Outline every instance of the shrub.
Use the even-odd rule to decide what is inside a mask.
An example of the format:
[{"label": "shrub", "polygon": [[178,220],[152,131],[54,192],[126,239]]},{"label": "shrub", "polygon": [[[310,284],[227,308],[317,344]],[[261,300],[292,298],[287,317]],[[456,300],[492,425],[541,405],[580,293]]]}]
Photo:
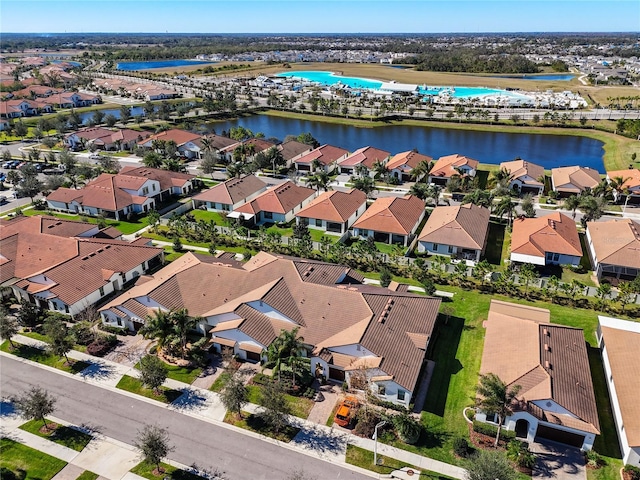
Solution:
[{"label": "shrub", "polygon": [[606,463],[603,457],[599,454],[592,450],[588,450],[585,455],[588,467],[596,469],[601,467],[605,465]]},{"label": "shrub", "polygon": [[[490,424],[474,420],[473,423],[473,429],[475,432],[495,438],[497,433],[497,427]],[[507,441],[515,439],[515,432],[502,429],[500,435],[500,439]]]},{"label": "shrub", "polygon": [[120,335],[128,335],[129,331],[125,328],[121,328],[103,324],[104,323],[100,323],[99,325],[98,323],[98,328],[103,331],[111,334]]},{"label": "shrub", "polygon": [[88,345],[95,341],[96,337],[96,333],[92,329],[92,325],[88,322],[79,322],[71,327],[71,332],[75,337],[77,344],[82,345]]},{"label": "shrub", "polygon": [[356,417],[356,424],[354,431],[356,434],[366,438],[371,438],[374,433],[376,424],[383,420],[381,413],[376,410],[364,406],[358,410]]},{"label": "shrub", "polygon": [[261,373],[256,373],[252,379],[252,383],[259,385],[265,385],[271,382],[273,380],[268,375]]},{"label": "shrub", "polygon": [[456,456],[465,458],[469,455],[470,451],[470,447],[468,442],[465,438],[461,437],[456,437],[453,441],[453,450]]},{"label": "shrub", "polygon": [[88,354],[101,357],[107,354],[112,347],[108,344],[100,342],[93,342],[87,346],[87,352]]},{"label": "shrub", "polygon": [[417,443],[420,437],[422,430],[422,425],[407,413],[403,413],[398,415],[394,415],[392,419],[394,427],[396,428],[398,435],[403,442],[411,445]]},{"label": "shrub", "polygon": [[630,465],[626,465],[624,468],[624,472],[627,473],[631,480],[640,480],[640,468]]}]

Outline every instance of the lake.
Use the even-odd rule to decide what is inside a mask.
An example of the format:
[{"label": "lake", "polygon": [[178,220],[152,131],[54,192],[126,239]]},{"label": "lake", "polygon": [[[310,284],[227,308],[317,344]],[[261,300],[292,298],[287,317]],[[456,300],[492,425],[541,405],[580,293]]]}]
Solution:
[{"label": "lake", "polygon": [[129,71],[163,68],[196,65],[209,65],[217,62],[208,61],[190,60],[183,59],[181,60],[167,60],[151,61],[129,62],[119,62],[116,67],[118,70]]},{"label": "lake", "polygon": [[[121,117],[119,108],[117,109],[104,109],[100,110],[105,116],[111,114],[115,116],[118,120]],[[94,113],[92,110],[87,112],[79,113],[79,116],[83,124],[88,122],[87,121],[92,119]],[[130,108],[131,116],[132,118],[138,115],[144,115],[144,111],[143,107],[135,106]]]},{"label": "lake", "polygon": [[537,75],[531,74],[533,75],[497,75],[492,78],[502,78],[513,79],[539,81],[568,81],[573,79],[576,76],[572,74],[547,74]]},{"label": "lake", "polygon": [[227,121],[210,123],[209,126],[219,134],[241,124],[255,133],[262,132],[267,138],[274,137],[282,140],[288,135],[309,132],[321,143],[327,143],[347,149],[352,152],[364,146],[372,146],[389,151],[393,154],[416,148],[422,153],[437,158],[445,155],[457,153],[471,157],[483,163],[496,164],[519,157],[541,165],[546,169],[562,166],[578,165],[593,168],[604,174],[603,155],[603,142],[591,138],[574,136],[463,130],[403,125],[391,125],[374,128],[360,128],[352,126],[263,115],[256,115],[249,117]]}]

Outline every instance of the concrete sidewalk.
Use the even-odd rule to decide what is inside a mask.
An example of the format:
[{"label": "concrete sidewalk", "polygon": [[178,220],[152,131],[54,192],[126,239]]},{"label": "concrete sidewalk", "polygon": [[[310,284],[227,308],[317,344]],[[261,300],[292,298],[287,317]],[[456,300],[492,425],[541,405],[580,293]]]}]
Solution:
[{"label": "concrete sidewalk", "polygon": [[[265,436],[229,425],[223,422],[226,411],[217,393],[171,379],[165,381],[164,386],[184,392],[181,396],[171,404],[167,404],[122,390],[115,387],[124,375],[137,377],[139,373],[135,368],[72,350],[68,357],[92,364],[81,372],[75,375],[17,357],[12,357],[48,370],[138,399],[243,433],[291,449],[334,463],[346,464],[346,447],[349,443],[373,452],[375,441],[356,436],[333,428],[296,417],[290,417],[290,423],[301,430],[291,443],[282,443]],[[461,468],[421,456],[411,452],[383,444],[378,442],[378,453],[405,462],[411,465],[462,480],[465,476],[465,470]],[[79,465],[109,479],[120,480],[127,472],[111,472],[99,462],[100,458],[109,458],[111,449],[115,448],[101,443],[92,441],[82,453]],[[16,335],[13,341],[40,348],[46,348],[47,343],[21,335]],[[57,446],[46,446],[45,452],[56,451],[58,445],[30,434],[33,439],[22,437],[29,446],[46,442]],[[13,431],[24,421],[10,420],[5,416],[2,416],[2,431],[9,428]],[[243,409],[251,413],[259,412],[261,407],[254,404],[247,404]],[[59,451],[56,457],[65,459],[73,454],[63,451]],[[116,448],[115,453],[122,456],[124,466],[127,462],[127,456]],[[96,470],[90,469],[92,456],[97,458],[93,460]],[[374,477],[379,477],[374,472],[365,471]],[[75,461],[78,452],[74,452],[72,460]],[[1,351],[0,355],[11,355]]]}]

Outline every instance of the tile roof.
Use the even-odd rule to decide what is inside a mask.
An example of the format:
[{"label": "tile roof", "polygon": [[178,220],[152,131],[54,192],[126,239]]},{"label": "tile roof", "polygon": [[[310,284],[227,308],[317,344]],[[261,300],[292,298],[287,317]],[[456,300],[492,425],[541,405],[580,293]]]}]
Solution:
[{"label": "tile roof", "polygon": [[606,176],[610,179],[614,179],[620,176],[623,180],[622,188],[632,189],[637,191],[640,187],[640,169],[636,168],[634,169],[629,169],[613,171],[608,171]]},{"label": "tile roof", "polygon": [[513,223],[511,246],[511,252],[520,254],[536,256],[543,256],[549,252],[582,257],[582,249],[575,222],[567,216],[558,212],[546,216],[535,218],[517,218]]},{"label": "tile roof", "polygon": [[473,169],[477,169],[479,161],[468,157],[457,154],[440,157],[435,163],[429,173],[430,176],[448,178],[459,173],[457,169],[462,166],[468,166]]},{"label": "tile roof", "polygon": [[587,223],[587,230],[598,262],[606,264],[624,266],[635,268],[640,268],[640,223],[630,219],[617,219],[613,220]]},{"label": "tile roof", "polygon": [[212,149],[216,150],[220,150],[231,145],[236,145],[240,143],[238,141],[227,137],[215,134],[210,134],[202,137],[194,141],[195,144],[202,149],[204,148],[203,144],[203,140],[206,139]]},{"label": "tile roof", "polygon": [[[25,232],[32,233],[44,233],[50,235],[65,237],[83,236],[97,229],[96,225],[86,222],[73,221],[42,215],[36,215],[32,216],[18,216],[8,220],[4,219],[0,219],[0,238],[17,233]],[[121,234],[118,230],[119,236]]]},{"label": "tile roof", "polygon": [[544,184],[537,179],[544,177],[544,167],[524,160],[514,160],[500,163],[500,168],[509,171],[511,179],[520,179],[525,185],[538,186],[544,186]]},{"label": "tile roof", "polygon": [[307,144],[294,140],[290,140],[285,142],[278,145],[278,149],[281,153],[285,161],[289,161],[297,156],[311,151],[313,147]]},{"label": "tile roof", "polygon": [[309,188],[298,186],[290,180],[279,185],[270,188],[252,200],[235,209],[235,211],[244,213],[257,214],[262,211],[285,214],[291,211],[300,204],[309,198],[316,195],[316,190]]},{"label": "tile roof", "polygon": [[365,193],[357,189],[353,189],[347,192],[335,191],[328,191],[323,193],[302,209],[294,216],[298,217],[320,219],[328,221],[341,223],[347,221],[362,205],[366,203],[367,197]]},{"label": "tile roof", "polygon": [[600,326],[614,384],[617,399],[628,444],[632,447],[640,447],[640,403],[637,398],[640,391],[640,376],[638,372],[640,368],[640,358],[638,354],[640,350],[640,325],[636,322],[600,317]]},{"label": "tile roof", "polygon": [[388,233],[406,235],[410,234],[416,226],[425,211],[425,202],[414,196],[408,196],[402,197],[385,197],[376,199],[375,201],[353,225],[354,228],[364,229]]},{"label": "tile roof", "polygon": [[124,166],[117,176],[131,176],[143,179],[151,179],[159,182],[161,190],[166,190],[172,187],[182,187],[188,182],[196,178],[196,175],[194,175],[162,169],[143,167]]},{"label": "tile roof", "polygon": [[[549,316],[548,310],[492,300],[486,326],[485,341],[480,371],[481,374],[494,373],[508,385],[520,385],[522,389],[517,397],[521,404],[519,408],[527,410],[527,405],[537,401],[552,400],[578,418],[571,424],[591,433],[600,433],[598,416],[583,330],[544,322],[544,318]],[[546,411],[538,402],[539,412],[555,424],[569,418]],[[526,317],[530,310],[531,318]],[[551,418],[556,415],[555,423]]]},{"label": "tile roof", "polygon": [[419,164],[424,161],[428,163],[432,161],[432,157],[410,150],[405,152],[399,153],[393,156],[386,165],[389,170],[398,169],[408,173]]},{"label": "tile roof", "polygon": [[355,151],[346,158],[338,163],[341,166],[348,166],[365,165],[369,170],[373,168],[374,163],[387,161],[391,154],[389,152],[369,146],[365,146]]},{"label": "tile roof", "polygon": [[433,210],[419,236],[420,241],[430,242],[439,244],[452,245],[464,248],[479,250],[483,250],[488,235],[490,214],[489,209],[471,204],[455,206],[439,206]]},{"label": "tile roof", "polygon": [[171,129],[152,135],[148,138],[141,141],[137,144],[141,145],[153,142],[154,140],[167,141],[171,141],[175,142],[177,146],[180,146],[190,142],[194,142],[200,139],[202,135],[198,135],[184,130],[178,129]]},{"label": "tile roof", "polygon": [[551,168],[551,174],[553,185],[555,190],[570,193],[579,193],[583,191],[587,188],[594,188],[600,183],[601,179],[600,174],[595,170],[587,167],[573,166],[568,167]]},{"label": "tile roof", "polygon": [[232,205],[242,201],[251,196],[266,189],[268,185],[256,176],[252,175],[247,175],[239,178],[233,178],[218,184],[194,196],[193,199],[195,200]]},{"label": "tile roof", "polygon": [[317,160],[322,164],[326,166],[330,165],[337,161],[342,157],[348,155],[348,151],[339,147],[334,146],[327,144],[321,145],[323,146],[318,147],[295,161],[295,163],[304,164],[310,164]]}]

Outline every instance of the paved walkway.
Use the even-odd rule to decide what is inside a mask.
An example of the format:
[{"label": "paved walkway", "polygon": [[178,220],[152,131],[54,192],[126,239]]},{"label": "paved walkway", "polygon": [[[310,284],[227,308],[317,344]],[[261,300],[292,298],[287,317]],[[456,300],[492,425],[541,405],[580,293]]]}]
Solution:
[{"label": "paved walkway", "polygon": [[[41,368],[129,396],[209,422],[223,425],[227,428],[237,428],[223,423],[226,410],[222,404],[217,393],[171,379],[165,381],[164,386],[184,392],[179,398],[170,405],[115,388],[123,375],[138,376],[138,372],[133,366],[95,357],[73,350],[68,354],[69,358],[92,363],[89,367],[75,375],[24,359],[17,360],[30,363]],[[102,476],[109,480],[136,480],[128,471],[136,464],[134,448],[111,439],[104,438],[99,435],[80,453],[74,451],[16,428],[25,421],[14,415],[1,415],[1,434],[10,433],[10,438],[18,437],[21,442]],[[325,425],[331,409],[326,411],[332,400],[326,397],[338,396],[339,392],[327,388],[324,392],[326,405],[319,406],[312,419],[290,418],[290,423],[301,430],[290,444],[281,444],[286,448],[292,448],[324,460],[347,465],[345,456],[347,443],[374,451],[374,441],[356,436],[349,432],[341,431]],[[400,460],[409,464],[454,478],[464,479],[465,469],[427,458],[401,449],[378,443],[378,452],[383,455]],[[13,341],[44,349],[46,343],[21,335],[16,335]],[[249,403],[244,409],[251,413],[259,412],[261,407]],[[240,429],[242,433],[263,438],[267,441],[273,441],[257,434]],[[375,473],[357,469],[374,477],[379,477]],[[251,364],[242,364],[248,368],[256,368]],[[61,424],[66,423],[50,417]],[[0,352],[0,356],[11,354]],[[56,480],[68,480],[62,477]]]},{"label": "paved walkway", "polygon": [[313,385],[319,392],[316,397],[316,401],[309,414],[307,421],[325,426],[341,394],[341,389],[333,384],[321,385],[317,386],[317,380],[315,380],[316,385]]}]

